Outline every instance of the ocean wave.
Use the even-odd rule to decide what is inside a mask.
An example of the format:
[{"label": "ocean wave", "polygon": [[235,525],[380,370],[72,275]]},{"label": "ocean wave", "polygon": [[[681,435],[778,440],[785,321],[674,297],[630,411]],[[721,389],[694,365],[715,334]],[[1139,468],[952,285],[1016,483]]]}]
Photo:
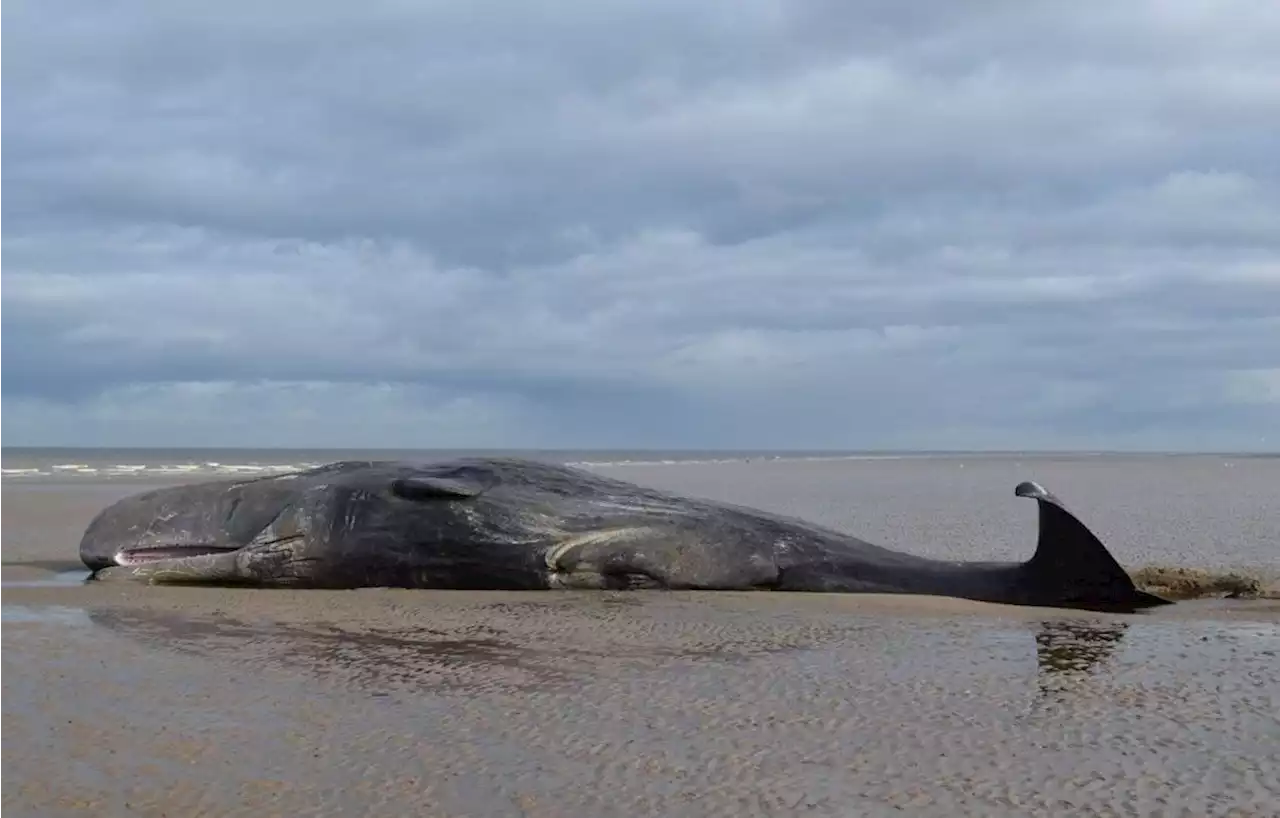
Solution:
[{"label": "ocean wave", "polygon": [[34,479],[54,477],[61,479],[77,477],[94,478],[136,478],[142,480],[150,478],[197,477],[208,475],[246,475],[291,473],[322,465],[318,463],[250,463],[246,464],[209,462],[205,463],[140,464],[56,464],[45,466],[3,468],[0,472],[5,479]]}]

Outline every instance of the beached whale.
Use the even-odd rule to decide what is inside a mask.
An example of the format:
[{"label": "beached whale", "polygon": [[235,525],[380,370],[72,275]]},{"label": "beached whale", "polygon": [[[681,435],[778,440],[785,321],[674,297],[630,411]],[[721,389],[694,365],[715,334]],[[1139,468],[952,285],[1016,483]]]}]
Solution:
[{"label": "beached whale", "polygon": [[245,480],[220,480],[165,488],[127,497],[103,509],[87,527],[80,545],[81,560],[101,579],[121,576],[160,583],[204,583],[323,588],[388,587],[471,589],[642,588],[925,594],[1013,604],[1128,611],[1168,602],[1140,590],[1103,545],[1059,500],[1035,482],[1020,483],[1014,493],[1039,502],[1039,540],[1033,557],[1022,563],[945,561],[891,550],[804,520],[710,500],[680,496],[566,466],[514,458],[465,458],[439,462],[343,461],[296,473]]}]

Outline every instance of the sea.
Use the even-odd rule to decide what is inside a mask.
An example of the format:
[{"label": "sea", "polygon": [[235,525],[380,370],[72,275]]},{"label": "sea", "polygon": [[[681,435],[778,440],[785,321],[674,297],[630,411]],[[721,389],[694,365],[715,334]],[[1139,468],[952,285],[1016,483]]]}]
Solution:
[{"label": "sea", "polygon": [[1022,461],[1038,459],[1162,460],[1183,457],[1218,457],[1230,460],[1280,459],[1280,453],[1205,454],[1096,452],[978,451],[713,450],[549,449],[352,449],[107,447],[97,448],[50,447],[3,447],[3,479],[34,481],[92,479],[137,479],[247,475],[291,472],[341,460],[403,459],[424,461],[473,456],[499,456],[522,457],[585,467],[667,466],[746,463],[766,461],[787,462],[912,460],[945,462],[966,461]]}]

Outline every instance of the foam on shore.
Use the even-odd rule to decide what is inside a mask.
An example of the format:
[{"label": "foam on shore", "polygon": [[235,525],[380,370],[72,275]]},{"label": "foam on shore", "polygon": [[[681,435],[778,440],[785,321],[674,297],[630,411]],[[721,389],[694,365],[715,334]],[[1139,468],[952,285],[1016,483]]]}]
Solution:
[{"label": "foam on shore", "polygon": [[99,464],[76,463],[52,464],[47,466],[6,468],[0,469],[4,479],[15,479],[24,480],[55,477],[115,478],[166,479],[177,477],[200,478],[206,476],[276,474],[295,472],[318,466],[320,462],[294,463],[232,463],[207,462],[203,463]]}]

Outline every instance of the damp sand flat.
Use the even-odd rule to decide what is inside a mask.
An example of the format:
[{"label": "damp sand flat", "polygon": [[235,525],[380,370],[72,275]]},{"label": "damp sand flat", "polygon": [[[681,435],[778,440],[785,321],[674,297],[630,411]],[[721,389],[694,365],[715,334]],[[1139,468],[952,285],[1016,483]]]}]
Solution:
[{"label": "damp sand flat", "polygon": [[[763,594],[475,594],[401,591],[301,592],[76,585],[68,569],[82,525],[102,503],[139,485],[16,489],[5,483],[4,509],[4,807],[16,815],[665,815],[1280,815],[1280,602],[1205,600],[1127,617],[983,605],[943,599]],[[923,530],[948,531],[936,510],[975,507],[951,522],[958,550],[981,534],[993,545],[961,557],[1024,557],[1034,537],[1034,509],[1020,516],[1009,485],[986,496],[986,482],[939,473],[911,503],[858,470],[822,463],[611,468],[631,479],[804,514],[904,547]],[[1124,561],[1174,561],[1184,548],[1198,564],[1268,565],[1266,548],[1239,542],[1241,527],[1274,525],[1275,508],[1252,524],[1206,500],[1227,492],[1203,463],[1199,516],[1185,510],[1166,528],[1145,499],[1124,493],[1122,473],[1109,493],[1085,467],[1065,460],[1009,473],[1041,478],[1098,527]],[[1195,551],[1184,519],[1224,521],[1207,529],[1220,545]],[[876,502],[852,508],[851,499],[878,491]],[[887,481],[921,476],[887,469]]]},{"label": "damp sand flat", "polygon": [[1163,618],[1078,615],[935,600],[734,594],[477,594],[389,591],[259,593],[202,589],[125,589],[104,585],[94,588],[12,587],[4,592],[4,805],[11,815],[544,815],[548,816],[723,815],[1124,815],[1267,816],[1280,814],[1280,611],[1272,601],[1229,612],[1205,603],[1202,614]]}]

